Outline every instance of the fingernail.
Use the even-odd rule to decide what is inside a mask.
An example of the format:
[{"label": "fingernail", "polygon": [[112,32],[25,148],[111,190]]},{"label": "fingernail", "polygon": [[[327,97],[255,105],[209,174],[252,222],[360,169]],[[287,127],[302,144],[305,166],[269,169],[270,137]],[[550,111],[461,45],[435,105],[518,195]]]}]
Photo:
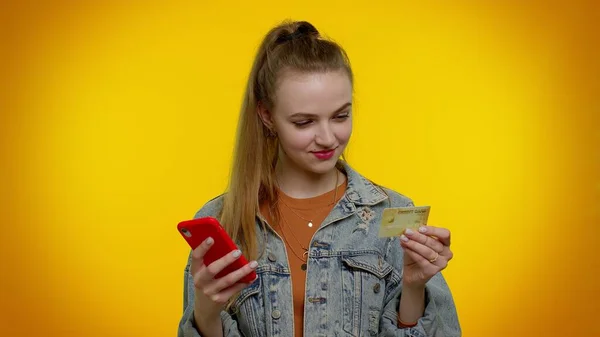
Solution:
[{"label": "fingernail", "polygon": [[232,254],[233,257],[237,258],[241,256],[241,251],[239,250],[235,250]]},{"label": "fingernail", "polygon": [[413,230],[409,228],[410,229],[406,229],[405,232],[407,235],[411,235],[415,233],[414,232]]},{"label": "fingernail", "polygon": [[255,261],[252,261],[249,265],[252,269],[256,268],[258,265],[259,264]]},{"label": "fingernail", "polygon": [[400,238],[400,240],[404,242],[408,242],[409,240],[405,235],[401,235]]},{"label": "fingernail", "polygon": [[212,237],[210,237],[206,239],[206,244],[208,245],[212,245],[214,241]]},{"label": "fingernail", "polygon": [[426,227],[422,226],[420,226],[418,230],[420,233],[425,233],[427,231]]}]

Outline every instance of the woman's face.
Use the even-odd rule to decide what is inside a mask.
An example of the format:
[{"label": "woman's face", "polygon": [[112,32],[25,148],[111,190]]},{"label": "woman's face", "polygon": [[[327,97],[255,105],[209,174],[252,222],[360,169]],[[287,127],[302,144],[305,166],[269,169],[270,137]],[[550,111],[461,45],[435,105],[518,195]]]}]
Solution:
[{"label": "woman's face", "polygon": [[323,174],[333,169],[338,159],[343,152],[350,138],[352,131],[351,105],[352,101],[352,86],[349,78],[344,70],[336,71],[310,73],[286,72],[280,80],[276,93],[274,109],[270,115],[273,129],[277,132],[280,145],[280,154],[286,165],[292,165],[297,169],[316,174]]}]

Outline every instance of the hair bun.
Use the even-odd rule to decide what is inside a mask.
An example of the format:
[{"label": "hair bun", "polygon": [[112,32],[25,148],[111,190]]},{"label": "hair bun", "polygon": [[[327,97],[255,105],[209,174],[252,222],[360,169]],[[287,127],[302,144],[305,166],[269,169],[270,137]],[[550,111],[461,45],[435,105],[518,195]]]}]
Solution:
[{"label": "hair bun", "polygon": [[310,23],[306,21],[297,22],[297,26],[295,31],[289,34],[283,34],[277,38],[276,43],[281,43],[289,41],[295,39],[307,37],[312,36],[318,36],[319,34],[318,30]]},{"label": "hair bun", "polygon": [[319,33],[317,29],[310,23],[306,21],[300,21],[297,26],[296,31],[303,35],[318,35]]}]

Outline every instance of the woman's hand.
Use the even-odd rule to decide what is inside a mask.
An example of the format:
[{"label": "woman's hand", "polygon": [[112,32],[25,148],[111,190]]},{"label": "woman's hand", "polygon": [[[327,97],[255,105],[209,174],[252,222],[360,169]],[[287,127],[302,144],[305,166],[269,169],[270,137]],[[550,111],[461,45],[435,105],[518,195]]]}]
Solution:
[{"label": "woman's hand", "polygon": [[[220,322],[220,313],[231,297],[249,285],[249,283],[238,283],[239,280],[253,271],[258,265],[256,261],[251,261],[243,267],[215,280],[215,276],[222,270],[241,256],[241,252],[236,250],[226,255],[207,266],[205,265],[203,260],[206,253],[215,241],[209,237],[192,252],[192,261],[190,271],[194,281],[195,293],[194,318],[198,329],[202,335],[213,335],[206,331],[216,326],[218,330],[222,330]],[[220,324],[214,324],[218,321]]]},{"label": "woman's hand", "polygon": [[404,251],[403,282],[403,287],[414,288],[421,288],[437,273],[445,269],[449,261],[453,258],[453,254],[450,248],[450,232],[448,229],[429,226],[421,226],[418,232],[407,229],[404,234],[400,238],[400,243]]}]

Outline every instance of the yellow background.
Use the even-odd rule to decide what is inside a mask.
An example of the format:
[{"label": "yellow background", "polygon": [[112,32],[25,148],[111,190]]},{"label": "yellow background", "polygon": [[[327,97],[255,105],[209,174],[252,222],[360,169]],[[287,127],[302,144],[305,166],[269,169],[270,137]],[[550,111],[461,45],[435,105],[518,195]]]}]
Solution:
[{"label": "yellow background", "polygon": [[286,18],[309,20],[348,49],[356,76],[355,130],[347,158],[361,173],[414,199],[418,205],[432,205],[430,223],[452,229],[455,258],[444,273],[453,291],[465,336],[600,336],[600,282],[596,275],[599,268],[600,202],[600,115],[598,103],[598,6],[591,1],[538,2],[494,2],[304,1],[175,2],[171,1],[104,1],[86,5],[81,1],[3,2],[0,14],[2,33],[0,123],[1,186],[0,281],[1,293],[0,336],[174,336],[182,310],[182,277],[188,249],[174,227],[225,188],[241,96],[255,49],[268,28]]}]

